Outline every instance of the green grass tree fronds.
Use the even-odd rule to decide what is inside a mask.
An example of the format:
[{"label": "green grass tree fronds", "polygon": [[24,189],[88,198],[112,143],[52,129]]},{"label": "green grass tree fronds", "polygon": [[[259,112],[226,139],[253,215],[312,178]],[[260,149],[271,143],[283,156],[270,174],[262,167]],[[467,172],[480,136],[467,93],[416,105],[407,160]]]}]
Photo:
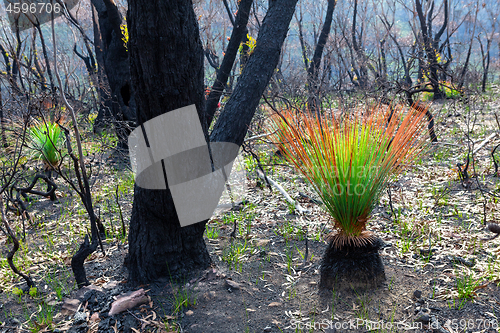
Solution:
[{"label": "green grass tree fronds", "polygon": [[294,165],[306,178],[323,201],[325,210],[333,219],[336,230],[330,235],[330,239],[338,246],[349,243],[360,246],[371,241],[374,237],[366,228],[371,213],[384,187],[390,179],[416,159],[425,148],[425,112],[416,112],[414,108],[392,107],[379,106],[365,110],[353,110],[348,116],[340,115],[336,116],[331,113],[319,116],[311,113],[295,113],[286,109],[273,118],[272,124],[275,130],[274,139],[288,161]]},{"label": "green grass tree fronds", "polygon": [[56,123],[35,121],[29,130],[29,136],[30,146],[33,150],[36,157],[44,162],[46,169],[52,169],[57,167],[61,160],[60,149],[63,143],[63,136],[61,136],[61,127]]}]

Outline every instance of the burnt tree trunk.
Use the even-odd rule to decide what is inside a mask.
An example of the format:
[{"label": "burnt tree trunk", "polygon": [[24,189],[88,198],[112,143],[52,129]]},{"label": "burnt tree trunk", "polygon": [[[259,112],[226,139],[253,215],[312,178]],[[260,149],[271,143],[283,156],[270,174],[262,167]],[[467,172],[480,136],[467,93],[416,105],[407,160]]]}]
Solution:
[{"label": "burnt tree trunk", "polygon": [[[179,0],[130,0],[128,18],[130,38],[129,45],[131,64],[131,73],[137,105],[137,118],[139,124],[167,112],[196,103],[201,123],[206,124],[204,117],[204,89],[203,53],[197,22],[191,1]],[[180,278],[188,276],[198,269],[206,268],[211,262],[203,237],[206,221],[181,228],[169,190],[149,190],[135,186],[134,199],[129,235],[129,251],[126,261],[129,271],[129,282],[134,283],[145,283],[161,278]],[[297,0],[276,0],[270,7],[260,30],[257,45],[245,68],[231,97],[216,124],[211,139],[241,144],[262,94],[278,62],[281,49]]]},{"label": "burnt tree trunk", "polygon": [[[102,41],[101,45],[96,44],[96,55],[99,65],[104,64],[104,69],[109,87],[109,92],[101,91],[104,98],[109,94],[111,97],[111,102],[104,100],[104,106],[110,106],[111,119],[114,123],[118,138],[118,149],[128,150],[128,136],[130,133],[130,128],[136,125],[135,99],[131,86],[129,55],[122,31],[121,26],[125,23],[115,3],[110,0],[92,0],[92,4],[97,12],[99,27],[100,37],[93,38]],[[109,109],[105,107],[99,110],[100,112],[96,121],[101,122],[98,126],[106,122],[105,112]],[[99,51],[103,54],[98,55]]]},{"label": "burnt tree trunk", "polygon": [[489,36],[486,36],[486,51],[484,48],[483,43],[480,37],[480,35],[477,37],[480,47],[483,72],[482,77],[482,83],[481,90],[483,93],[486,92],[486,86],[487,82],[490,63],[490,50],[492,41],[492,37],[494,33],[494,29]]},{"label": "burnt tree trunk", "polygon": [[[200,40],[198,26],[191,1],[177,0],[160,1],[156,0],[131,0],[129,4],[128,22],[129,26],[129,45],[131,72],[137,106],[137,119],[139,125],[162,114],[188,105],[195,104],[199,113],[204,108],[204,90],[203,48]],[[133,207],[129,233],[129,251],[126,261],[129,271],[129,281],[139,283],[154,280],[161,277],[181,278],[194,269],[207,267],[211,260],[203,239],[203,234],[206,222],[199,223],[181,228],[169,190],[150,190],[135,186]]]},{"label": "burnt tree trunk", "polygon": [[99,133],[106,125],[106,119],[112,118],[112,99],[108,80],[104,69],[105,65],[105,61],[104,46],[100,26],[98,20],[98,13],[94,5],[92,3],[92,16],[94,37],[93,35],[94,43],[94,47],[97,66],[97,73],[96,83],[98,87],[98,98],[99,102],[98,113],[93,126],[94,133]]},{"label": "burnt tree trunk", "polygon": [[295,10],[296,0],[275,0],[270,2],[270,6],[261,26],[254,51],[246,64],[245,69],[240,77],[231,97],[225,107],[225,111],[221,115],[215,125],[210,137],[211,141],[216,142],[230,142],[240,145],[243,143],[247,130],[264,91],[279,61],[282,45],[287,34],[289,24]]},{"label": "burnt tree trunk", "polygon": [[432,2],[430,11],[426,17],[423,11],[421,0],[416,0],[415,5],[419,20],[425,53],[427,57],[425,61],[425,68],[423,68],[429,72],[429,80],[433,90],[433,99],[436,100],[443,99],[445,95],[440,88],[439,75],[440,66],[438,60],[437,50],[439,49],[439,41],[447,26],[448,22],[448,4],[447,0],[444,0],[443,4],[444,8],[444,21],[439,31],[432,37],[432,15],[434,6],[434,2]]}]

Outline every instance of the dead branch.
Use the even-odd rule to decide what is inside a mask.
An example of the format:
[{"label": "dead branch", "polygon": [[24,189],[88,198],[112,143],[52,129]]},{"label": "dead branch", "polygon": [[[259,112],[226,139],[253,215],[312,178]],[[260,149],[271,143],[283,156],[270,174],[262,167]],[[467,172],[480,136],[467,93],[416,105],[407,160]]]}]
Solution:
[{"label": "dead branch", "polygon": [[3,199],[0,194],[0,208],[1,216],[5,229],[7,232],[6,236],[10,237],[13,243],[13,247],[7,255],[7,260],[9,265],[13,272],[23,278],[26,282],[29,288],[36,286],[30,276],[23,273],[19,271],[13,262],[13,258],[20,246],[19,242],[16,236],[11,229],[5,213]]},{"label": "dead branch", "polygon": [[493,133],[485,139],[484,140],[475,150],[474,148],[473,154],[475,154],[480,150],[492,139],[497,136],[497,132]]},{"label": "dead branch", "polygon": [[496,150],[497,150],[499,146],[500,148],[500,144],[498,144],[498,146],[497,144],[493,150],[492,150],[491,154],[493,162],[495,168],[494,175],[495,177],[498,176],[498,164],[496,160],[494,155]]},{"label": "dead branch", "polygon": [[[69,139],[69,130],[61,126],[65,133],[67,141],[67,145],[68,151],[74,163],[74,168],[77,175],[79,188],[78,193],[90,219],[91,233],[91,244],[87,235],[86,235],[83,243],[81,243],[79,248],[72,258],[71,264],[75,279],[79,288],[89,284],[85,273],[84,262],[86,258],[94,252],[99,244],[104,255],[105,254],[100,234],[97,226],[101,224],[96,215],[94,210],[91,191],[84,160],[80,134],[74,109],[68,101],[64,92],[64,87],[58,72],[57,63],[57,50],[55,34],[54,20],[52,20],[51,25],[54,54],[54,73],[57,79],[62,99],[70,114],[72,121],[77,150],[78,150],[78,158],[72,152],[71,145]],[[76,189],[76,186],[70,181],[71,186]]]},{"label": "dead branch", "polygon": [[262,179],[274,186],[285,198],[287,202],[294,206],[295,210],[300,213],[310,213],[310,211],[301,207],[301,205],[296,201],[291,198],[288,193],[284,190],[282,186],[277,183],[277,182],[266,176],[260,171],[258,169],[257,174],[261,179]]}]

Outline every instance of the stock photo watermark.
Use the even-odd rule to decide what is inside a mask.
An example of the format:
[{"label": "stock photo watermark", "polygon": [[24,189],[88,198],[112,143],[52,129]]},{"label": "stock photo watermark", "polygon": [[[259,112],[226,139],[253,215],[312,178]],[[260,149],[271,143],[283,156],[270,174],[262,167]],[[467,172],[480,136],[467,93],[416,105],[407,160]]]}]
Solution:
[{"label": "stock photo watermark", "polygon": [[[411,322],[391,321],[377,320],[377,321],[366,319],[357,318],[343,321],[334,321],[326,319],[318,321],[303,321],[296,319],[292,319],[289,326],[285,329],[296,330],[339,330],[343,331],[362,330],[366,331],[381,330],[390,330],[403,331],[420,330],[424,328],[423,322]],[[499,326],[496,319],[487,320],[483,319],[463,319],[443,320],[435,319],[425,326],[430,329],[438,329],[442,327],[455,331],[459,329],[478,330],[492,329],[497,330]]]},{"label": "stock photo watermark", "polygon": [[143,188],[155,190],[170,189],[180,224],[183,227],[209,219],[220,204],[225,189],[229,194],[230,200],[234,201],[244,190],[246,176],[241,176],[244,168],[236,167],[235,176],[231,176],[234,163],[239,151],[239,145],[227,142],[206,142],[204,134],[195,105],[190,105],[161,115],[150,120],[133,130],[128,139],[131,165],[135,176],[136,185]]},{"label": "stock photo watermark", "polygon": [[20,31],[32,28],[38,25],[46,23],[64,14],[64,11],[70,10],[78,4],[79,0],[4,0],[5,11],[6,11],[11,27],[12,31]]}]

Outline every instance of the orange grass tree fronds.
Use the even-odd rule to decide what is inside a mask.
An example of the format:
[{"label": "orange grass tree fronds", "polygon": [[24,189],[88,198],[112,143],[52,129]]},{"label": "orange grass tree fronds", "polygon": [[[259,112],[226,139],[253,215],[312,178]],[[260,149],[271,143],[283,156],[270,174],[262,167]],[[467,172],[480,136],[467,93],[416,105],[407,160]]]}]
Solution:
[{"label": "orange grass tree fronds", "polygon": [[335,235],[339,244],[352,243],[361,245],[374,238],[365,230],[371,213],[384,187],[391,178],[413,162],[424,151],[425,143],[426,125],[424,120],[425,112],[416,112],[414,108],[407,109],[402,107],[395,108],[391,111],[390,107],[378,106],[368,110],[354,110],[349,116],[342,118],[329,114],[319,116],[309,113],[295,113],[285,110],[271,119],[275,132],[273,139],[283,152],[286,159],[296,167],[305,177],[313,187],[324,203],[324,209],[332,216],[337,231]]}]

